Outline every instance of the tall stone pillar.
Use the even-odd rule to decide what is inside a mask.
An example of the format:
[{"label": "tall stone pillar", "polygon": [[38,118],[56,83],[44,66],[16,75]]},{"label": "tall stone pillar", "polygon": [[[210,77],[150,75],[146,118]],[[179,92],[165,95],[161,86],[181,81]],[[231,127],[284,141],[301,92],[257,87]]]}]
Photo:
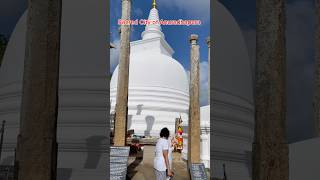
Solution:
[{"label": "tall stone pillar", "polygon": [[285,0],[257,0],[257,47],[255,93],[255,138],[253,146],[253,175],[252,179],[257,180],[288,180],[289,175],[288,154],[288,146],[286,143],[286,84],[285,80],[286,68],[285,26]]},{"label": "tall stone pillar", "polygon": [[52,180],[56,179],[57,160],[57,149],[56,136],[57,126],[58,104],[58,90],[59,68],[60,44],[61,4],[61,0],[28,0],[28,10],[26,42],[26,50],[24,66],[23,86],[20,123],[20,131],[18,139],[18,156],[19,180]]},{"label": "tall stone pillar", "polygon": [[191,163],[200,163],[200,114],[199,91],[200,86],[199,79],[199,63],[200,59],[199,54],[200,56],[199,49],[199,45],[197,45],[198,35],[192,34],[190,37],[191,48],[190,61],[191,65],[190,74],[190,103],[189,112],[188,135],[188,164],[190,168]]},{"label": "tall stone pillar", "polygon": [[210,64],[210,57],[211,43],[210,37],[207,37],[206,42],[208,46],[208,103],[210,106],[210,67],[211,69]]},{"label": "tall stone pillar", "polygon": [[315,136],[318,137],[320,136],[320,0],[315,0],[315,4],[316,20],[315,25],[316,23],[315,40],[315,77],[314,104],[314,116]]},{"label": "tall stone pillar", "polygon": [[[121,25],[120,42],[119,68],[117,94],[115,111],[116,111],[115,125],[114,130],[115,134],[114,135],[114,146],[125,146],[126,142],[126,136],[127,126],[126,128],[127,120],[128,95],[129,73],[129,69],[130,47],[130,25]],[[122,0],[122,20],[130,20],[131,8],[131,0]]]}]

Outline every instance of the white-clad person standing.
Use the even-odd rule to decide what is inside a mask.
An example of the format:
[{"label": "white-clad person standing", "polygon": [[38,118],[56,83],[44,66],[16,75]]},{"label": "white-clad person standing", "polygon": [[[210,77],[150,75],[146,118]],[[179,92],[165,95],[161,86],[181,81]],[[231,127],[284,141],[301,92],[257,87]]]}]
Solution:
[{"label": "white-clad person standing", "polygon": [[156,177],[156,180],[166,180],[167,178],[167,176],[173,176],[173,173],[170,166],[169,161],[168,155],[169,153],[169,144],[168,140],[170,133],[167,127],[160,130],[160,137],[157,142],[155,149],[154,168],[155,173]]}]

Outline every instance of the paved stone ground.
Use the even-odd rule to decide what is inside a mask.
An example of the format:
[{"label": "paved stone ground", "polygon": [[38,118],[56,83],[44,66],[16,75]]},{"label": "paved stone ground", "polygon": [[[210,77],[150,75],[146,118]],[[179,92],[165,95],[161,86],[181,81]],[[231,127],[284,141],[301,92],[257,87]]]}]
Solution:
[{"label": "paved stone ground", "polygon": [[[153,168],[154,150],[155,146],[145,146],[144,149],[143,153],[143,157],[142,159],[142,154],[138,154],[137,157],[129,157],[129,164],[127,174],[127,179],[138,180],[151,180],[155,179]],[[173,169],[175,173],[173,180],[186,180],[190,179],[189,174],[187,170],[187,165],[185,161],[181,160],[180,156],[181,154],[176,152],[174,153],[173,154]]]}]

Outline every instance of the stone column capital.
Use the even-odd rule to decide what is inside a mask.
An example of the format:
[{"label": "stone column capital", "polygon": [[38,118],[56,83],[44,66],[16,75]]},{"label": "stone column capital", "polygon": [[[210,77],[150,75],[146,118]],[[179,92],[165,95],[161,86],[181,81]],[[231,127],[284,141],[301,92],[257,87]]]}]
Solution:
[{"label": "stone column capital", "polygon": [[206,39],[206,42],[209,48],[211,47],[211,39],[209,35]]},{"label": "stone column capital", "polygon": [[197,44],[198,36],[197,34],[191,34],[190,37],[189,42],[190,40],[191,45],[196,45]]}]

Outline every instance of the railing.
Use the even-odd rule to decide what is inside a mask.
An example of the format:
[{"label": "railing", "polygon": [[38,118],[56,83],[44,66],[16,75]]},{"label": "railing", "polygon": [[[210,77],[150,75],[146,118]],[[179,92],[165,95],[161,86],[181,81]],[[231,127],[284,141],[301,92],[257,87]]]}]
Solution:
[{"label": "railing", "polygon": [[14,166],[10,165],[0,165],[0,180],[17,180],[17,170]]}]

